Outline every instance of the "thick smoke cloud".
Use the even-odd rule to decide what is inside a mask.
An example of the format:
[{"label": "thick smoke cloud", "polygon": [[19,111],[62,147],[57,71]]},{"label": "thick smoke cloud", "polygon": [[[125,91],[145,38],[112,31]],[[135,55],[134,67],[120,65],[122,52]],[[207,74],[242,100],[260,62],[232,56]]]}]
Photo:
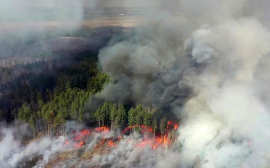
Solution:
[{"label": "thick smoke cloud", "polygon": [[253,19],[240,19],[242,20],[230,21],[220,25],[209,28],[202,28],[193,33],[191,37],[187,40],[186,45],[191,56],[199,63],[206,63],[207,65],[201,73],[194,78],[196,85],[191,84],[196,94],[186,103],[182,112],[182,125],[179,131],[179,141],[183,142],[183,149],[181,162],[186,166],[189,164],[198,156],[202,159],[202,167],[222,167],[226,166],[231,167],[255,167],[260,164],[260,167],[268,167],[269,154],[266,149],[268,148],[267,142],[270,138],[266,130],[269,129],[270,119],[269,113],[264,104],[260,100],[260,95],[258,95],[258,90],[255,86],[255,78],[256,66],[269,51],[270,34],[268,30],[261,25],[257,20]]},{"label": "thick smoke cloud", "polygon": [[[209,24],[216,24],[228,21],[235,17],[237,18],[245,13],[240,12],[246,6],[245,1],[237,1],[233,3],[229,3],[226,1],[222,1],[215,3],[210,0],[204,2],[202,7],[193,9],[199,2],[195,0],[193,1],[182,1],[178,11],[184,11],[177,16],[167,15],[156,17],[149,22],[144,27],[135,30],[135,33],[130,35],[129,39],[124,41],[118,42],[100,52],[100,64],[104,72],[109,73],[113,80],[118,82],[109,85],[102,94],[109,100],[116,99],[122,101],[137,100],[141,103],[150,105],[155,107],[159,106],[170,107],[173,102],[178,102],[182,103],[178,98],[180,94],[175,92],[181,92],[180,95],[187,93],[187,87],[182,83],[183,88],[177,89],[173,89],[181,79],[184,71],[190,67],[206,58],[200,57],[201,60],[195,60],[187,55],[183,45],[190,34],[201,26]],[[210,52],[211,48],[204,48],[206,54]],[[207,57],[211,55],[204,54],[204,57]],[[194,54],[199,50],[195,49]],[[169,94],[176,94],[174,95],[167,95]],[[172,93],[170,90],[174,90]]]},{"label": "thick smoke cloud", "polygon": [[181,119],[178,141],[183,145],[178,160],[179,167],[201,167],[206,168],[237,167],[269,167],[269,145],[270,135],[267,131],[270,127],[269,104],[269,93],[268,89],[269,79],[269,66],[270,34],[268,26],[268,20],[262,13],[268,11],[262,5],[269,6],[268,2],[264,1],[252,2],[247,0],[229,1],[213,1],[209,0],[199,1],[195,0],[191,1],[182,0],[180,9],[183,9],[178,16],[161,17],[137,29],[125,40],[114,42],[99,53],[100,65],[103,71],[109,74],[112,80],[97,97],[108,101],[123,102],[138,102],[148,106],[163,109],[164,115],[173,111]]},{"label": "thick smoke cloud", "polygon": [[174,27],[168,26],[166,21],[162,22],[154,21],[152,26],[143,27],[135,32],[136,35],[132,37],[128,40],[117,43],[101,51],[99,57],[101,66],[103,71],[109,74],[114,82],[107,86],[100,96],[104,96],[107,100],[114,101],[135,101],[155,107],[157,107],[161,105],[165,107],[170,107],[170,104],[178,102],[181,98],[181,96],[186,96],[186,88],[177,88],[177,83],[181,78],[185,69],[190,66],[192,63],[191,59],[185,56],[183,46],[179,45],[183,39],[180,31],[181,25],[178,28]]}]

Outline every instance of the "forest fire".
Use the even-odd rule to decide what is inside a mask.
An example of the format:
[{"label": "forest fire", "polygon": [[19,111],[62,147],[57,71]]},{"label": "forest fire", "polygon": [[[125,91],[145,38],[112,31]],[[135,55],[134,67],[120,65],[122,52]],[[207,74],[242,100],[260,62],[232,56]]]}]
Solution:
[{"label": "forest fire", "polygon": [[108,141],[108,146],[111,147],[112,147],[116,146],[114,142],[111,140]]},{"label": "forest fire", "polygon": [[[84,146],[86,142],[85,141],[88,137],[92,136],[96,136],[94,135],[98,133],[103,134],[105,134],[109,132],[110,131],[108,127],[97,127],[93,129],[85,129],[78,132],[76,132],[74,133],[75,137],[74,139],[75,143],[75,147],[78,148],[82,147]],[[67,140],[65,143],[66,145],[70,144],[70,141]]]},{"label": "forest fire", "polygon": [[124,129],[122,132],[124,134],[131,130],[135,128],[140,128],[140,130],[142,133],[146,132],[153,133],[153,129],[150,127],[142,125],[133,125],[135,126],[130,126]]},{"label": "forest fire", "polygon": [[[139,132],[142,136],[143,137],[141,141],[132,141],[135,142],[137,147],[142,148],[146,148],[144,147],[149,146],[153,149],[155,149],[159,147],[164,147],[169,146],[174,142],[175,138],[173,135],[175,135],[175,132],[178,128],[180,126],[172,121],[168,121],[166,127],[166,129],[164,135],[158,134],[156,135],[154,130],[151,127],[143,125],[139,125],[129,126],[122,130],[122,135],[121,135],[116,138],[106,138],[105,134],[106,136],[110,131],[111,130],[107,127],[98,127],[91,129],[85,129],[75,133],[75,139],[74,137],[75,146],[76,148],[80,148],[86,145],[87,141],[90,137],[94,137],[97,134],[101,134],[101,141],[98,142],[95,146],[95,148],[98,148],[103,145],[106,144],[110,147],[116,147],[118,142],[122,140],[124,135],[133,131],[135,131]],[[71,143],[69,140],[64,143],[67,145]]]},{"label": "forest fire", "polygon": [[102,133],[106,133],[110,131],[108,127],[98,127],[94,129],[96,132]]}]

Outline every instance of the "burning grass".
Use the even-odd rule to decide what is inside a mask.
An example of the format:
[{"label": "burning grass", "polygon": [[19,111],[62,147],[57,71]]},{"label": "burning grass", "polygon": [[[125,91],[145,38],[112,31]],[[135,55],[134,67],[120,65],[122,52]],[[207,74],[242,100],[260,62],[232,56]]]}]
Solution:
[{"label": "burning grass", "polygon": [[[125,134],[135,131],[139,132],[142,136],[141,141],[136,142],[136,146],[142,148],[148,145],[149,145],[153,148],[151,149],[155,149],[158,147],[170,146],[175,140],[176,129],[177,130],[179,126],[175,123],[172,121],[168,121],[167,124],[165,134],[163,135],[158,134],[158,135],[154,134],[154,132],[152,128],[144,125],[140,125],[128,126],[127,128],[123,129],[120,135],[107,135],[110,133],[110,129],[107,127],[98,127],[91,129],[85,129],[74,133],[75,136],[73,140],[71,139],[66,141],[65,144],[68,145],[71,143],[74,143],[76,148],[80,148],[85,146],[88,143],[98,134],[102,137],[101,138],[97,144],[96,142],[95,149],[100,147],[101,146],[106,144],[110,147],[116,147],[118,142],[122,140],[124,138]],[[129,140],[132,141],[134,140]]]},{"label": "burning grass", "polygon": [[[116,152],[124,146],[129,146],[128,149],[135,149],[139,153],[143,152],[145,149],[154,152],[154,150],[163,150],[162,148],[166,149],[171,147],[175,140],[176,129],[178,128],[178,125],[171,121],[167,121],[166,130],[163,135],[155,134],[153,128],[143,125],[136,125],[127,127],[117,134],[111,130],[107,127],[98,127],[90,129],[85,129],[78,131],[72,133],[71,135],[67,136],[65,141],[63,141],[63,149],[65,149],[52,154],[46,164],[45,168],[62,167],[62,164],[65,164],[72,168],[78,167],[79,164],[90,161],[94,159],[98,156],[104,156],[109,155]],[[27,159],[23,161],[20,165],[27,166],[31,164],[37,163],[45,159],[41,156],[35,157],[32,159]],[[139,154],[137,159],[140,159]],[[94,165],[89,167],[96,167]],[[124,155],[120,157],[125,157]]]}]

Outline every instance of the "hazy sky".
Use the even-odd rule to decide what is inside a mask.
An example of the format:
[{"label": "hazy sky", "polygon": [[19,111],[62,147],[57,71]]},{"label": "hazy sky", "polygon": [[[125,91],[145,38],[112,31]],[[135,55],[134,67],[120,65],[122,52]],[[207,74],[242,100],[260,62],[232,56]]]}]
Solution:
[{"label": "hazy sky", "polygon": [[84,0],[84,1],[85,6],[91,6],[114,7],[139,7],[152,6],[156,6],[160,0]]}]

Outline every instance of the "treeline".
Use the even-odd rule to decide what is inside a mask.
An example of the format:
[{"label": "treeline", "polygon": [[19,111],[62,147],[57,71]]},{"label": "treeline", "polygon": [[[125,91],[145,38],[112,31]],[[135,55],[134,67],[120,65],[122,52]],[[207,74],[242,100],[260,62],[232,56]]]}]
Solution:
[{"label": "treeline", "polygon": [[[21,65],[17,65],[12,67],[0,68],[0,80],[1,78],[0,87],[0,112],[1,120],[5,120],[10,124],[13,120],[18,118],[18,110],[24,103],[33,104],[40,96],[46,102],[50,101],[52,96],[60,93],[64,91],[68,88],[78,88],[83,90],[90,89],[91,85],[96,84],[96,81],[89,81],[89,79],[97,75],[99,72],[97,68],[97,59],[96,57],[97,53],[87,52],[81,53],[75,53],[71,56],[60,55],[66,58],[69,62],[69,64],[63,63],[64,61],[60,61],[60,56],[52,62],[39,62],[31,64]],[[92,84],[90,83],[95,82]]]}]

